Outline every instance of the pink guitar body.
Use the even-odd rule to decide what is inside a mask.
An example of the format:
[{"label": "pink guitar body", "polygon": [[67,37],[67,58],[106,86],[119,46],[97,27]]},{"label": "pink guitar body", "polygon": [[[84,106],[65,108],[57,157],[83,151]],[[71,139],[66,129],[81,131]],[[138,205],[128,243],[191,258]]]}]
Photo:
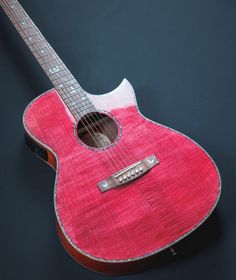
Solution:
[{"label": "pink guitar body", "polygon": [[[213,161],[205,151],[191,139],[176,131],[151,121],[142,116],[138,109],[133,89],[127,80],[123,80],[120,86],[110,93],[103,95],[89,95],[90,99],[98,110],[106,112],[119,123],[119,135],[113,145],[106,149],[96,150],[87,148],[78,138],[77,129],[77,122],[62,101],[55,89],[50,90],[34,100],[27,108],[24,115],[24,125],[27,133],[37,144],[46,149],[51,157],[50,164],[56,168],[56,180],[54,192],[54,202],[58,233],[66,249],[77,261],[94,270],[109,273],[121,273],[137,270],[145,264],[146,260],[185,237],[200,225],[210,215],[217,203],[220,193],[221,185],[218,171]],[[99,182],[125,167],[144,159],[151,155],[156,155],[160,163],[137,179],[131,182],[102,193],[97,186]]]}]

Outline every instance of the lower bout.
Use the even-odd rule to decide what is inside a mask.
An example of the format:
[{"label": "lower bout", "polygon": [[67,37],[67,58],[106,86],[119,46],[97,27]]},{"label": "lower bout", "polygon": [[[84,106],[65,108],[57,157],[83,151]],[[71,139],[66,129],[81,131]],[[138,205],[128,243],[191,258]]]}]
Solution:
[{"label": "lower bout", "polygon": [[134,273],[142,271],[152,267],[163,252],[159,254],[154,254],[137,260],[117,261],[111,261],[101,260],[94,258],[79,251],[70,243],[64,234],[58,221],[56,217],[56,227],[57,233],[62,244],[65,249],[70,256],[76,261],[85,267],[93,271],[100,273],[108,274],[113,275],[118,275]]},{"label": "lower bout", "polygon": [[[125,261],[108,261],[101,259],[93,257],[86,253],[84,253],[80,250],[75,248],[70,242],[68,237],[64,233],[57,220],[57,231],[63,245],[70,255],[77,261],[86,267],[92,270],[99,272],[111,274],[124,274],[136,272],[145,269],[153,263],[157,257],[158,254],[153,254],[149,256],[138,259],[132,260],[128,259]],[[56,167],[56,159],[54,155],[48,150],[42,147],[40,143],[36,142],[28,136],[31,141],[32,145],[28,144],[33,151],[40,157],[49,164],[55,169]],[[168,130],[160,126],[159,125],[159,130]],[[156,125],[152,124],[152,129],[157,128]],[[204,219],[197,225],[200,225]],[[192,231],[188,231],[189,234]],[[175,135],[180,135],[179,133]]]}]

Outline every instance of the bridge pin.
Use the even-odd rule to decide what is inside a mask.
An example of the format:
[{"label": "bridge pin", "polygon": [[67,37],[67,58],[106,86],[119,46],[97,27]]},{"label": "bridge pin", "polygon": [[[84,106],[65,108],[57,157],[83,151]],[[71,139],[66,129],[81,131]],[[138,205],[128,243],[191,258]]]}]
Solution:
[{"label": "bridge pin", "polygon": [[128,173],[127,176],[129,179],[131,177],[131,173]]},{"label": "bridge pin", "polygon": [[125,174],[123,177],[123,180],[127,180],[127,176]]},{"label": "bridge pin", "polygon": [[141,167],[139,169],[141,173],[143,171],[143,167]]},{"label": "bridge pin", "polygon": [[120,184],[121,183],[123,182],[123,178],[121,176],[119,179]]},{"label": "bridge pin", "polygon": [[135,172],[137,175],[139,173],[139,169],[136,169]]},{"label": "bridge pin", "polygon": [[133,177],[135,175],[135,171],[132,171],[131,174]]}]

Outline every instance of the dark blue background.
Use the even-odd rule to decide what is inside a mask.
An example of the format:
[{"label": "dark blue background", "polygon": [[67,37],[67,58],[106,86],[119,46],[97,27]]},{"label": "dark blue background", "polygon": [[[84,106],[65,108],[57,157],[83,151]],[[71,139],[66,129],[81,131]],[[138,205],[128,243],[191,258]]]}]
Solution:
[{"label": "dark blue background", "polygon": [[[181,131],[194,139],[208,151],[216,161],[222,175],[223,191],[216,212],[201,229],[177,246],[179,254],[175,257],[167,256],[159,261],[153,268],[141,273],[122,277],[122,279],[219,279],[233,280],[236,276],[235,261],[236,239],[235,207],[236,137],[235,121],[236,113],[236,2],[232,0],[98,0],[20,0],[23,6],[84,88],[89,92],[97,94],[113,90],[125,76],[134,86],[141,112],[149,118]],[[1,215],[0,232],[0,278],[5,280],[18,279],[107,279],[107,276],[96,274],[85,269],[72,260],[63,249],[56,234],[54,224],[53,195],[54,173],[50,168],[31,154],[24,143],[24,133],[22,123],[22,113],[27,104],[42,92],[52,87],[47,78],[2,10],[0,16],[0,89],[1,103],[0,116],[1,126],[0,211]]]}]

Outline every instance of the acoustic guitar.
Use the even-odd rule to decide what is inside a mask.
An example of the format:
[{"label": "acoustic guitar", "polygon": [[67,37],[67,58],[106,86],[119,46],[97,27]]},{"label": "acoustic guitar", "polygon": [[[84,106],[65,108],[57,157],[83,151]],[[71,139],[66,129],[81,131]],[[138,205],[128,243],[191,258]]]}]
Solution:
[{"label": "acoustic guitar", "polygon": [[150,120],[143,116],[138,109],[134,91],[131,85],[125,78],[116,89],[106,94],[100,95],[91,95],[83,89],[18,2],[14,0],[0,0],[0,4],[53,84],[53,88],[44,93],[32,101],[24,112],[23,121],[28,139],[27,141],[32,150],[55,169],[56,175],[54,190],[54,204],[57,230],[62,243],[71,256],[81,264],[95,271],[116,274],[128,273],[145,268],[159,252],[171,248],[174,244],[190,234],[208,218],[217,204],[220,195],[221,183],[219,172],[214,162],[204,149],[190,138],[175,130]]}]

